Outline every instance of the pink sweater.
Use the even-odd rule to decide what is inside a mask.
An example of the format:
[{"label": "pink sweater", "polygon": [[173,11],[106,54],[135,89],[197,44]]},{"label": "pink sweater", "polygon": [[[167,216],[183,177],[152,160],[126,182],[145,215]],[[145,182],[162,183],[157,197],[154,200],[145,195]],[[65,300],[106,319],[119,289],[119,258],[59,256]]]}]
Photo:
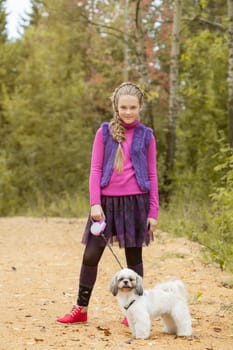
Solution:
[{"label": "pink sweater", "polygon": [[[130,149],[135,128],[138,123],[138,121],[131,124],[124,124],[125,129],[126,139],[122,144],[125,158],[123,172],[119,175],[114,169],[110,180],[107,186],[101,189],[100,184],[102,173],[102,169],[104,153],[104,143],[102,129],[98,129],[94,140],[92,152],[91,167],[89,182],[90,200],[90,205],[101,204],[101,195],[110,196],[124,196],[145,193],[140,190],[135,176],[132,162],[130,156]],[[152,135],[148,149],[148,172],[151,189],[150,190],[150,206],[148,216],[149,217],[157,219],[159,209],[158,186],[156,167],[156,144],[154,136]]]}]

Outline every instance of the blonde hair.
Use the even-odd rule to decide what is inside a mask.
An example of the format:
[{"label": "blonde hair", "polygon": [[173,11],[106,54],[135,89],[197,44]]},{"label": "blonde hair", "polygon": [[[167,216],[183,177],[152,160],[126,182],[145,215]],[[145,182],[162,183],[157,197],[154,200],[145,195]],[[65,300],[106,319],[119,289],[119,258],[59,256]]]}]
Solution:
[{"label": "blonde hair", "polygon": [[121,143],[126,139],[125,134],[124,128],[121,122],[118,111],[118,107],[119,97],[123,95],[129,95],[138,97],[140,107],[143,107],[144,94],[142,90],[135,84],[130,82],[125,82],[118,86],[114,91],[111,97],[113,112],[114,113],[113,118],[111,121],[111,134],[114,140],[115,140],[119,143],[115,157],[114,164],[114,169],[119,173],[123,172],[124,155]]}]

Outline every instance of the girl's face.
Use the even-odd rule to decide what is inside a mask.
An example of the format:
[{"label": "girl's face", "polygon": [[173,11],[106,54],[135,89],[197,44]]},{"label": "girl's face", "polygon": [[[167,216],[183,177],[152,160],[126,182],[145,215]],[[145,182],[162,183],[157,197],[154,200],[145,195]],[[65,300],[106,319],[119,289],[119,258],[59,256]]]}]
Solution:
[{"label": "girl's face", "polygon": [[135,120],[139,119],[139,113],[141,109],[141,107],[137,96],[126,95],[122,95],[119,97],[118,104],[118,111],[120,119],[122,119],[125,123],[129,124],[134,122]]}]

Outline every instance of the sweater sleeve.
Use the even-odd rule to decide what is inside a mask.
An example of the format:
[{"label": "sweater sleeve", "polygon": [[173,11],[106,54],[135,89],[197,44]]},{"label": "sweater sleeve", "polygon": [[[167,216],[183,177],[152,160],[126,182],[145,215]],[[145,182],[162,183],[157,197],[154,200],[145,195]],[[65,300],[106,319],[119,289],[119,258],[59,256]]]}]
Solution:
[{"label": "sweater sleeve", "polygon": [[149,217],[156,219],[158,218],[159,206],[158,184],[157,174],[156,153],[156,142],[154,136],[152,135],[148,149],[148,155],[147,153],[148,161],[148,172],[150,184],[150,198],[149,202],[150,204],[148,216]]},{"label": "sweater sleeve", "polygon": [[104,143],[102,130],[103,129],[99,128],[96,133],[95,138],[93,144],[92,150],[91,165],[90,169],[89,186],[90,200],[90,204],[91,206],[95,204],[101,204],[100,184],[101,180],[103,163],[104,151]]}]

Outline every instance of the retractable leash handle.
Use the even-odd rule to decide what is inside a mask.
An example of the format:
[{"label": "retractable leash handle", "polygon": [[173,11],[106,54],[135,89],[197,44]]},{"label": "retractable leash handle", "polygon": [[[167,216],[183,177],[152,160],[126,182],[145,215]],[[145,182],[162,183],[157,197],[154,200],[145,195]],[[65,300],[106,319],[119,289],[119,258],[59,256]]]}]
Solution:
[{"label": "retractable leash handle", "polygon": [[106,222],[102,219],[103,220],[93,222],[92,220],[92,224],[90,229],[91,233],[95,236],[100,236],[101,234],[104,230],[106,226]]},{"label": "retractable leash handle", "polygon": [[113,250],[105,236],[103,232],[106,226],[106,223],[103,218],[102,220],[94,222],[92,220],[92,224],[90,228],[91,233],[95,236],[101,236],[104,240],[106,244],[115,258],[119,265],[122,270],[123,268],[123,267],[120,262]]}]

